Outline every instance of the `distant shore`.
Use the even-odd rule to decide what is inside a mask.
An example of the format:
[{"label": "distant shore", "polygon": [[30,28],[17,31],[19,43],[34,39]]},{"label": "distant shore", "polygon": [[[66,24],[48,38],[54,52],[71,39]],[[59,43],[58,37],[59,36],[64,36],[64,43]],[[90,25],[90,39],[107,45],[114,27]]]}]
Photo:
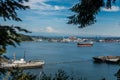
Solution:
[{"label": "distant shore", "polygon": [[99,42],[120,42],[120,37],[82,37],[74,36],[60,37],[51,37],[37,36],[29,36],[31,37],[33,41],[41,42],[42,41],[56,42],[84,42],[88,41]]}]

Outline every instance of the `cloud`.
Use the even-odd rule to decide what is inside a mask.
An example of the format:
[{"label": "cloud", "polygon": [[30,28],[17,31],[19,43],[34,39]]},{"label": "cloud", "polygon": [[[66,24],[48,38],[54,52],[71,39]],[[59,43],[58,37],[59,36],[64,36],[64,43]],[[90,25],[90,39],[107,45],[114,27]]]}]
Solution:
[{"label": "cloud", "polygon": [[115,12],[120,11],[120,8],[117,6],[112,6],[111,9],[103,8],[101,9],[104,11],[111,12]]},{"label": "cloud", "polygon": [[54,8],[54,10],[59,10],[66,9],[66,7],[62,6],[58,6],[57,5],[53,6]]},{"label": "cloud", "polygon": [[52,5],[45,3],[51,0],[49,0],[29,0],[29,2],[27,2],[24,4],[30,6],[31,9],[38,10],[60,10],[65,9],[67,8],[63,6],[53,5]]},{"label": "cloud", "polygon": [[58,33],[60,32],[52,27],[47,27],[43,28],[33,28],[32,30],[32,27],[30,31],[37,33],[42,33],[40,32],[44,33],[42,32],[47,33]]},{"label": "cloud", "polygon": [[30,31],[37,33],[42,32],[45,30],[38,28],[30,28]]},{"label": "cloud", "polygon": [[54,28],[50,27],[46,27],[45,31],[49,33],[52,33],[57,32]]}]

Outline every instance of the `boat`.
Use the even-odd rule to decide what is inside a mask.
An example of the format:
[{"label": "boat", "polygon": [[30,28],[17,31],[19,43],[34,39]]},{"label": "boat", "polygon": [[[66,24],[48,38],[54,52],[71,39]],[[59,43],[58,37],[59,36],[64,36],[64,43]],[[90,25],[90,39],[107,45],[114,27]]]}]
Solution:
[{"label": "boat", "polygon": [[86,46],[93,46],[93,42],[81,42],[77,43],[78,48],[79,47]]},{"label": "boat", "polygon": [[24,60],[24,58],[19,59],[21,60],[14,60],[7,62],[5,62],[1,63],[1,67],[4,68],[11,68],[15,67],[22,68],[32,68],[41,67],[46,63],[43,61],[38,60],[36,61],[28,61],[28,62]]},{"label": "boat", "polygon": [[96,56],[92,58],[95,60],[93,61],[98,62],[105,62],[106,58],[106,56]]},{"label": "boat", "polygon": [[25,51],[24,53],[24,57],[18,60],[16,60],[16,54],[14,53],[13,55],[14,59],[13,60],[9,60],[6,62],[2,62],[0,66],[0,67],[5,68],[11,68],[15,67],[22,68],[32,68],[41,67],[46,63],[44,61],[38,60],[33,60],[25,61]]},{"label": "boat", "polygon": [[112,63],[120,63],[120,56],[95,56],[97,57],[93,57],[93,58],[95,62],[99,62]]}]

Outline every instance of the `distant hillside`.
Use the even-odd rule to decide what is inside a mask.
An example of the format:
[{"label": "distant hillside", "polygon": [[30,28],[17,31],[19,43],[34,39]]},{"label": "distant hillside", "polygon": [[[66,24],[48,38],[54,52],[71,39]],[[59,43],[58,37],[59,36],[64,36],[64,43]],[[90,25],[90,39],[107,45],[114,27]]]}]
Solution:
[{"label": "distant hillside", "polygon": [[19,37],[21,41],[33,41],[32,37],[27,35],[20,34],[20,37]]}]

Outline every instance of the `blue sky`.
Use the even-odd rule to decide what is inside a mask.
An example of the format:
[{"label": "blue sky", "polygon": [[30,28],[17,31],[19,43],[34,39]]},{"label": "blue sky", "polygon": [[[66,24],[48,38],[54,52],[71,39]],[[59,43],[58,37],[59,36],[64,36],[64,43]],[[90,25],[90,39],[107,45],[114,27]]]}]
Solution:
[{"label": "blue sky", "polygon": [[18,16],[24,21],[20,22],[10,21],[6,21],[6,22],[1,19],[0,19],[2,23],[0,24],[4,24],[15,25],[20,26],[33,32],[29,35],[35,35],[52,36],[67,36],[65,35],[74,36],[109,36],[120,36],[120,0],[117,0],[116,4],[114,4],[110,10],[103,8],[101,8],[101,12],[97,15],[97,23],[95,23],[95,24],[82,29],[81,29],[77,27],[79,26],[75,25],[66,24],[68,20],[67,17],[73,14],[69,9],[70,8],[74,5],[80,1],[78,0],[31,0],[27,3],[25,3],[25,5],[29,5],[31,8],[31,9],[23,11],[18,11]]}]

